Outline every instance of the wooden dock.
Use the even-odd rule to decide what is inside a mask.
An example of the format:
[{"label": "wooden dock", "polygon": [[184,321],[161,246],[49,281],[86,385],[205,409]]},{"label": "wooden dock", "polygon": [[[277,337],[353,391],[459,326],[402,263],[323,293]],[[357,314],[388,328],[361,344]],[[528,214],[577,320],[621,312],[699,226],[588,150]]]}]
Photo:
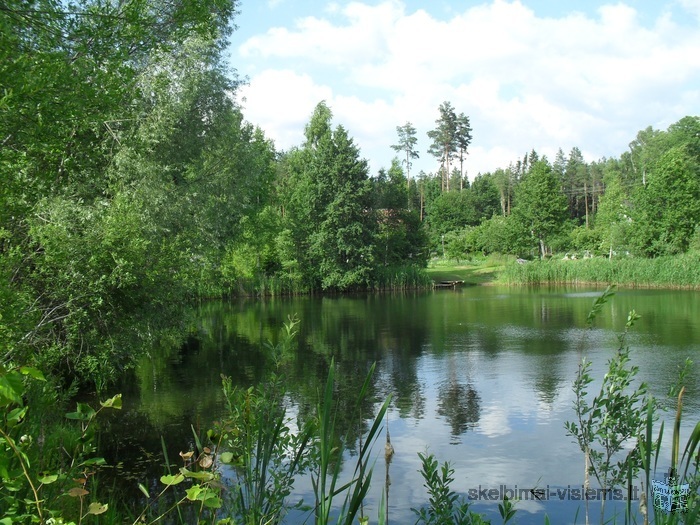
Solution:
[{"label": "wooden dock", "polygon": [[443,281],[435,282],[434,286],[436,287],[434,288],[450,288],[455,289],[459,286],[465,283],[462,279],[457,281]]}]

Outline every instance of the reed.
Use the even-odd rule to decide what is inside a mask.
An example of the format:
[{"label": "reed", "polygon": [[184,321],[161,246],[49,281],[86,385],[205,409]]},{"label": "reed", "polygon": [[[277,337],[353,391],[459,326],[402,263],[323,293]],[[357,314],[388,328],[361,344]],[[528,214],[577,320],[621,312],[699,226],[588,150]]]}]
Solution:
[{"label": "reed", "polygon": [[403,265],[401,266],[383,267],[378,269],[372,282],[370,288],[375,291],[402,290],[428,288],[432,288],[433,282],[431,278],[424,269],[414,265]]},{"label": "reed", "polygon": [[[326,525],[334,521],[339,524],[352,525],[356,518],[364,518],[360,514],[363,501],[370,487],[372,475],[370,464],[372,457],[371,450],[379,434],[382,422],[390,401],[390,397],[382,404],[373,421],[371,428],[358,452],[351,480],[340,486],[341,457],[344,451],[344,439],[339,446],[335,442],[335,417],[337,409],[333,394],[335,381],[334,377],[335,363],[331,360],[328,377],[323,395],[317,407],[318,442],[317,463],[312,479],[316,502],[314,512],[316,525]],[[358,393],[357,400],[358,407],[368,394],[371,379],[375,366],[373,365]],[[344,494],[344,499],[337,518],[333,519],[334,500]]]},{"label": "reed", "polygon": [[617,284],[622,286],[637,287],[687,288],[700,289],[700,253],[694,252],[681,255],[648,259],[629,257],[610,259],[597,257],[587,259],[569,260],[555,259],[508,263],[498,277],[499,282],[512,285],[559,284],[585,284],[604,285]]},{"label": "reed", "polygon": [[[674,422],[670,456],[670,466],[664,480],[670,487],[675,488],[687,485],[688,493],[686,498],[673,501],[670,511],[660,509],[654,491],[650,489],[653,480],[658,478],[657,467],[663,452],[661,446],[664,429],[663,421],[659,427],[656,439],[652,440],[654,420],[651,404],[647,414],[645,433],[640,447],[643,470],[643,477],[646,482],[645,489],[645,498],[646,506],[642,510],[644,525],[651,523],[655,525],[669,525],[692,524],[700,522],[700,496],[698,492],[700,485],[700,422],[697,423],[686,440],[681,452],[682,398],[686,388],[682,386],[678,393],[676,414]],[[649,514],[653,514],[653,521],[649,520]],[[685,371],[691,362],[687,361]]]}]

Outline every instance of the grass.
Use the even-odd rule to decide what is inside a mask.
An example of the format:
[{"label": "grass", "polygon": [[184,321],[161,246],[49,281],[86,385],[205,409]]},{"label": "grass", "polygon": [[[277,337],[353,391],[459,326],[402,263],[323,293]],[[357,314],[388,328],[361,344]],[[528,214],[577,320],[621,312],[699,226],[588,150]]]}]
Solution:
[{"label": "grass", "polygon": [[616,284],[628,287],[685,288],[696,289],[700,288],[700,254],[696,252],[681,255],[662,257],[651,259],[627,257],[615,259],[598,258],[575,260],[562,260],[555,258],[543,261],[531,261],[524,264],[511,263],[505,266],[504,270],[499,276],[499,280],[507,284],[594,284],[603,285]]},{"label": "grass", "polygon": [[477,258],[466,261],[459,261],[438,259],[431,261],[426,271],[429,276],[434,282],[449,281],[463,281],[467,284],[487,284],[496,280],[497,274],[503,271],[510,258],[503,256],[491,256],[487,258]]}]

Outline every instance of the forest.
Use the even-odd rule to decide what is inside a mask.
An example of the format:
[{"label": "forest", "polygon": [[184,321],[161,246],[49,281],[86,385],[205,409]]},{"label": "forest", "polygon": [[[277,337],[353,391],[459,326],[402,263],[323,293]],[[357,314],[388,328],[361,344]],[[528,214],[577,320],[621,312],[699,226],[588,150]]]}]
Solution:
[{"label": "forest", "polygon": [[[200,298],[245,294],[330,293],[430,285],[423,270],[432,257],[463,258],[476,254],[508,254],[527,259],[552,257],[653,257],[680,254],[700,248],[700,117],[688,115],[664,130],[640,130],[620,157],[587,162],[577,147],[550,160],[533,150],[507,166],[469,179],[464,175],[473,132],[468,117],[446,101],[437,108],[435,129],[422,131],[433,141],[428,152],[416,151],[416,130],[409,121],[397,127],[396,145],[387,154],[387,167],[372,174],[349,130],[333,122],[332,108],[320,100],[305,127],[303,144],[280,152],[255,124],[248,122],[233,97],[241,80],[222,58],[235,24],[237,4],[228,0],[200,2],[8,1],[1,6],[0,87],[0,362],[6,367],[29,363],[62,378],[108,378],[131,364],[134,355],[182,304]],[[411,161],[422,154],[433,155],[442,164],[437,173],[411,173]]]},{"label": "forest", "polygon": [[[533,149],[503,168],[469,178],[465,175],[473,133],[469,117],[446,100],[436,108],[435,128],[421,131],[432,141],[428,152],[416,151],[417,131],[409,119],[399,126],[385,167],[373,174],[348,129],[333,122],[332,108],[321,100],[308,117],[302,144],[283,152],[243,113],[234,96],[242,80],[223,58],[238,15],[237,0],[170,1],[6,0],[0,3],[0,434],[0,507],[18,518],[0,518],[1,523],[43,522],[41,491],[59,478],[43,468],[63,469],[69,433],[61,410],[80,393],[105,393],[109,385],[159,341],[182,342],[187,327],[182,308],[199,300],[235,296],[357,292],[432,286],[425,269],[429,261],[497,254],[528,260],[556,258],[656,259],[700,251],[700,116],[686,116],[664,130],[641,129],[619,157],[588,162],[577,147],[548,159]],[[79,425],[74,449],[90,456],[95,438],[90,426],[99,411],[122,407],[118,394],[94,409],[80,402],[66,417]],[[441,167],[436,173],[411,172],[412,161],[424,154],[435,156]],[[77,515],[100,514],[108,507],[94,503]],[[286,337],[293,339],[296,322],[290,319]],[[72,492],[81,505],[86,492]],[[169,476],[164,484],[173,486],[178,476]],[[202,504],[213,499],[200,493]]]}]

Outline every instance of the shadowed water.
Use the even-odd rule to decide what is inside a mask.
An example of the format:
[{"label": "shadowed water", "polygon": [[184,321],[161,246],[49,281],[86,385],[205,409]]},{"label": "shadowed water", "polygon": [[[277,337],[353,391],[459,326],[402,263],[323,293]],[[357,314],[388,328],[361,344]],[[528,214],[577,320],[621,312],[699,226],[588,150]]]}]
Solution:
[{"label": "shadowed water", "polygon": [[[414,523],[412,509],[428,502],[417,453],[427,451],[456,468],[453,489],[474,501],[474,508],[500,523],[497,506],[503,495],[517,495],[518,524],[542,524],[546,512],[553,523],[563,524],[584,521],[580,490],[583,482],[583,455],[565,431],[563,422],[574,419],[572,383],[582,356],[593,361],[593,374],[601,379],[631,308],[642,316],[628,338],[634,362],[656,396],[664,397],[686,357],[696,357],[700,350],[700,293],[676,291],[620,291],[604,308],[591,331],[585,329],[585,318],[599,290],[554,288],[538,289],[483,287],[468,288],[396,295],[313,297],[204,304],[197,312],[196,328],[182,347],[154,348],[122,386],[125,409],[111,436],[110,461],[122,464],[123,479],[138,478],[162,471],[161,436],[165,436],[172,457],[192,446],[192,427],[204,429],[223,412],[220,374],[231,376],[237,384],[252,385],[264,379],[269,370],[259,351],[263,341],[276,341],[282,322],[295,313],[300,319],[297,351],[285,366],[291,414],[309,414],[325,381],[331,359],[335,358],[340,426],[353,450],[374,409],[389,395],[393,396],[388,418],[395,454],[389,467],[389,516],[392,523]],[[378,444],[373,487],[364,510],[375,523],[385,475],[383,434]],[[363,408],[364,422],[349,418],[354,398],[372,362],[377,362],[370,401]],[[700,375],[695,371],[689,376],[684,418],[686,430],[698,420]],[[310,499],[311,487],[309,480],[299,479],[295,495]],[[302,522],[309,514],[290,514],[288,523]],[[625,512],[622,504],[610,506],[610,511]],[[596,504],[592,504],[593,523],[598,519]],[[670,461],[670,448],[660,461]],[[667,414],[667,428],[674,416]]]}]

